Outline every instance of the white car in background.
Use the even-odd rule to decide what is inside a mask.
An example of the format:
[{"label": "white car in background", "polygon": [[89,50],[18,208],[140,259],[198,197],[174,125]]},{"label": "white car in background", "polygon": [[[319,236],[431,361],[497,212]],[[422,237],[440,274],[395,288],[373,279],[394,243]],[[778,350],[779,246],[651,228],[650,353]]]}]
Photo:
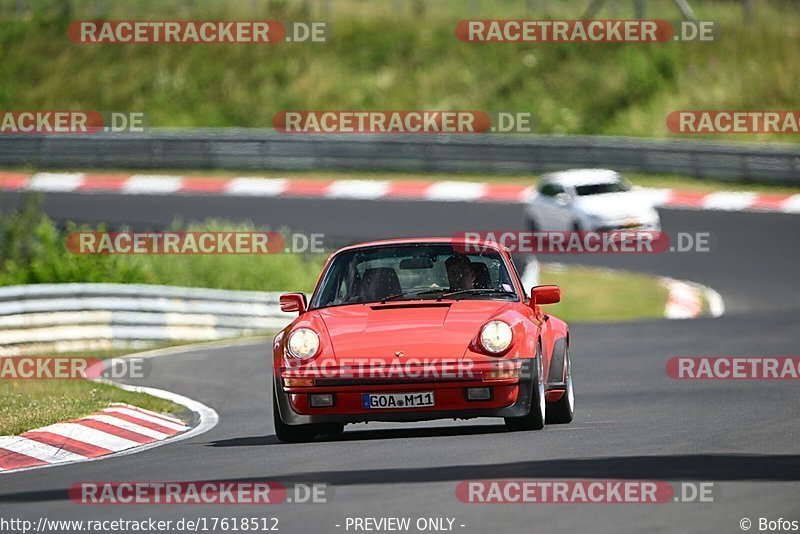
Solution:
[{"label": "white car in background", "polygon": [[660,230],[660,218],[651,201],[646,194],[633,188],[627,180],[615,171],[604,169],[573,169],[542,175],[540,182],[525,209],[525,220],[527,229],[533,231],[594,231],[633,230]]}]

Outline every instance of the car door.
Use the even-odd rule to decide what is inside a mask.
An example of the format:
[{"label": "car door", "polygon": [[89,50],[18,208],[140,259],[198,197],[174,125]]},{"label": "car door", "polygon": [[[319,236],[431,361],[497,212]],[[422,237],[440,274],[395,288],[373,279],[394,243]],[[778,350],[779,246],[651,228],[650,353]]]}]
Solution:
[{"label": "car door", "polygon": [[554,212],[555,224],[557,224],[558,230],[573,230],[573,224],[576,218],[575,211],[575,204],[574,200],[575,196],[574,190],[570,187],[566,187],[556,183],[557,187],[557,192],[553,198],[554,206]]},{"label": "car door", "polygon": [[545,231],[550,230],[556,231],[567,230],[571,228],[572,216],[570,207],[570,203],[566,201],[568,198],[568,193],[562,185],[554,182],[545,182],[540,186],[536,217],[541,229]]}]

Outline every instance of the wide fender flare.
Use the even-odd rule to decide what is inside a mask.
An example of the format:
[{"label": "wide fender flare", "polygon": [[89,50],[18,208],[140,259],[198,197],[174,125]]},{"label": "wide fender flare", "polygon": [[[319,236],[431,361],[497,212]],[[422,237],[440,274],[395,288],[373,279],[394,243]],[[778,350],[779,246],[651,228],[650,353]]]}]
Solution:
[{"label": "wide fender flare", "polygon": [[559,383],[563,383],[565,379],[565,364],[569,342],[569,332],[568,325],[564,322],[550,315],[547,322],[547,328],[544,345],[543,349],[549,357],[548,359],[547,384]]}]

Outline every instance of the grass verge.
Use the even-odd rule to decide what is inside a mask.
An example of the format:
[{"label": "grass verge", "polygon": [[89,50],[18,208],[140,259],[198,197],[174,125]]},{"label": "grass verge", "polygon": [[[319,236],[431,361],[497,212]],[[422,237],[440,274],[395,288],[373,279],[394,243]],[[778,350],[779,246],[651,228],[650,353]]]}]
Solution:
[{"label": "grass verge", "polygon": [[[622,43],[464,43],[456,38],[455,27],[460,19],[579,19],[590,3],[586,0],[533,1],[511,0],[386,1],[342,0],[336,2],[249,0],[164,2],[75,0],[55,2],[0,2],[0,106],[4,109],[86,109],[145,112],[151,126],[267,127],[277,111],[300,109],[452,109],[532,112],[537,133],[669,137],[666,118],[675,109],[795,109],[800,78],[800,32],[796,31],[800,14],[792,1],[759,1],[754,20],[745,22],[740,2],[692,0],[697,19],[717,21],[721,34],[712,42]],[[228,20],[253,19],[328,21],[333,31],[327,43],[283,43],[272,46],[215,44],[191,46],[71,44],[66,33],[71,20]],[[672,1],[646,2],[646,18],[674,20],[681,15]],[[609,2],[596,16],[606,19],[634,18],[633,2]],[[798,135],[729,135],[725,139],[798,142]]]},{"label": "grass verge", "polygon": [[184,407],[146,394],[125,391],[112,385],[85,380],[0,380],[0,435],[14,435],[33,429],[64,421],[72,420],[100,410],[115,402],[128,403],[146,409],[162,413],[177,413]]},{"label": "grass verge", "polygon": [[[108,255],[74,254],[66,249],[66,234],[81,230],[103,230],[103,228],[79,227],[69,222],[62,229],[40,212],[38,197],[28,196],[18,210],[4,213],[0,220],[0,286],[45,283],[126,283],[155,284],[240,290],[274,291],[295,288],[299,291],[311,289],[325,258],[323,254],[218,255],[142,254],[138,255],[112,254]],[[177,231],[245,231],[266,230],[247,223],[234,224],[223,221],[207,220],[186,225],[176,222],[171,229]]]},{"label": "grass verge", "polygon": [[[112,403],[126,403],[157,412],[174,414],[184,410],[184,406],[143,393],[125,391],[112,385],[85,380],[0,380],[0,435],[15,435],[33,429],[64,421],[76,419],[91,414],[108,406]],[[111,349],[105,350],[78,352],[61,352],[59,356],[105,359],[123,356],[135,352],[129,349]],[[194,343],[188,342],[165,342],[152,345],[147,351],[170,348]]]},{"label": "grass verge", "polygon": [[557,264],[541,264],[540,284],[558,284],[562,290],[562,300],[559,304],[547,306],[547,311],[568,322],[590,322],[623,321],[663,317],[668,296],[668,292],[656,276],[619,271],[578,266],[568,266]]}]

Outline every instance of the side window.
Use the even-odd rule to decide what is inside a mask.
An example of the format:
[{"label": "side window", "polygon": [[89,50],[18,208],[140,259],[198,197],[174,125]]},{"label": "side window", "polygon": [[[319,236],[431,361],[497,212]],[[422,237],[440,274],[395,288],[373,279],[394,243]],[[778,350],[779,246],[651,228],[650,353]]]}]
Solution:
[{"label": "side window", "polygon": [[335,298],[335,302],[339,303],[346,302],[349,297],[349,289],[347,281],[345,278],[342,278],[339,285],[339,289]]},{"label": "side window", "polygon": [[[509,256],[509,260],[517,280],[522,284],[522,277],[516,264],[513,258],[513,256]],[[508,279],[508,283],[513,287],[514,287],[512,281]],[[524,297],[527,298],[527,296]]]},{"label": "side window", "polygon": [[544,196],[551,197],[555,197],[557,194],[565,192],[564,188],[559,185],[551,183],[545,183],[540,187],[539,192]]}]

